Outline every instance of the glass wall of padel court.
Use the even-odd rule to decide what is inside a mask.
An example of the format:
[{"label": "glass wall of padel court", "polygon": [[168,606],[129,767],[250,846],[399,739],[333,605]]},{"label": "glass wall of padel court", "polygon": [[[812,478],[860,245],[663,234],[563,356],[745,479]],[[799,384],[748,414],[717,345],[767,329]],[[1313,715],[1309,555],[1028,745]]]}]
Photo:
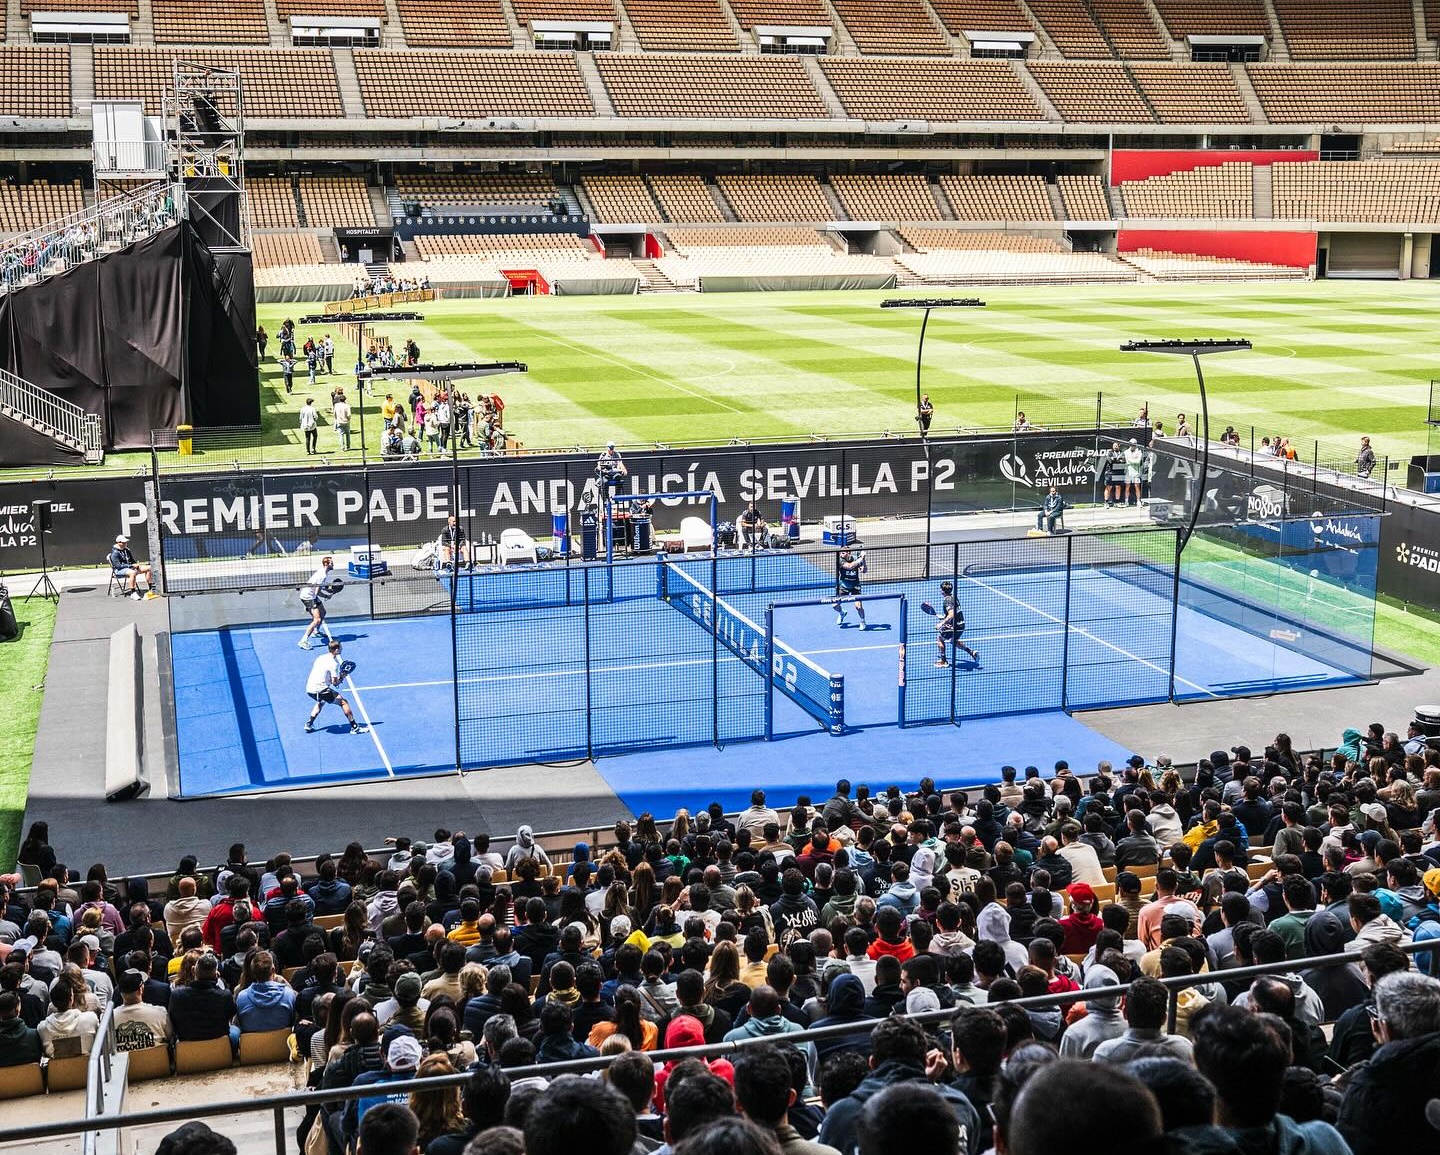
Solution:
[{"label": "glass wall of padel court", "polygon": [[[325,601],[328,614],[313,651],[297,646],[306,618],[290,584],[171,595],[169,648],[183,795],[201,795],[348,782],[512,764],[561,761],[677,746],[721,745],[826,730],[836,735],[868,727],[953,724],[1000,715],[1226,697],[1358,683],[1370,678],[1378,516],[1352,514],[1317,529],[1311,518],[1200,527],[1181,552],[1182,528],[1169,526],[1027,538],[866,547],[859,596],[841,589],[836,548],[665,555],[619,562],[409,567],[347,582]],[[339,688],[364,728],[354,735],[337,707],[325,706],[312,734],[303,727],[313,703],[304,690],[314,662],[331,637],[357,667]],[[319,558],[314,550],[299,555],[308,574]]]}]

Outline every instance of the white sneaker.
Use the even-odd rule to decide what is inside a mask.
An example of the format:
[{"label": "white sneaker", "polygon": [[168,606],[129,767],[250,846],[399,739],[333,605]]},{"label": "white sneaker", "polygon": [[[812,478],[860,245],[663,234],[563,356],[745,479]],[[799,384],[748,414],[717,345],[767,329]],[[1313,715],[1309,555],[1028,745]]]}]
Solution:
[{"label": "white sneaker", "polygon": [[298,645],[300,649],[307,651],[311,650],[311,644],[309,638],[303,638],[299,641]]},{"label": "white sneaker", "polygon": [[142,596],[138,590],[132,590],[127,596],[132,600],[141,600]]}]

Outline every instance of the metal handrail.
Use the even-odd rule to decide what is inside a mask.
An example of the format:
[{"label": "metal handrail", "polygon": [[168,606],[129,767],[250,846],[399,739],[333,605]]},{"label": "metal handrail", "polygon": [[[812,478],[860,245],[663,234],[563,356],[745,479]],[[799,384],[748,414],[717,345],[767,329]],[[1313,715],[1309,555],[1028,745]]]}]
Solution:
[{"label": "metal handrail", "polygon": [[89,412],[44,388],[26,380],[0,367],[0,405],[11,409],[23,419],[42,427],[50,435],[87,451],[100,449],[100,423],[97,415]]},{"label": "metal handrail", "polygon": [[[6,1144],[67,1136],[88,1131],[97,1132],[267,1111],[276,1114],[276,1155],[286,1155],[287,1132],[283,1118],[284,1111],[316,1104],[354,1101],[376,1094],[373,1084],[356,1087],[313,1090],[97,1118],[27,1126],[5,1132]],[[781,1041],[788,1045],[856,1035],[886,1020],[877,1019],[804,1030],[779,1037],[755,1037],[694,1047],[646,1052],[658,1063],[736,1054],[750,1047]],[[1170,1010],[1172,1027],[1178,991],[1219,981],[1296,972],[1359,963],[1357,952],[1342,953],[1156,980],[1171,991]],[[552,1077],[563,1074],[583,1074],[609,1067],[616,1055],[506,1069],[512,1081],[531,1076]],[[1081,990],[1009,1000],[1008,1004],[1027,1009],[1062,1006],[1096,996],[1096,990]],[[460,1074],[405,1081],[403,1089],[409,1092],[464,1086],[469,1073]],[[924,1026],[949,1022],[964,1006],[900,1017]],[[1440,950],[1435,942],[1397,944],[1407,954]],[[1130,991],[1133,982],[1102,989],[1104,998],[1118,997]]]},{"label": "metal handrail", "polygon": [[111,198],[14,237],[0,246],[0,291],[10,291],[104,255],[107,245],[118,247],[140,240],[179,222],[184,188],[164,182],[160,182]]}]

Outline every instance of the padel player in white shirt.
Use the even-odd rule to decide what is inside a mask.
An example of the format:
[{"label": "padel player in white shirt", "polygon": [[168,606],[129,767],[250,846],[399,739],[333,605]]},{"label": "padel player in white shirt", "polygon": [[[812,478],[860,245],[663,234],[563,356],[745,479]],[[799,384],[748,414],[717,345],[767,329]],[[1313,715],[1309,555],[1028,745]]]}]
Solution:
[{"label": "padel player in white shirt", "polygon": [[314,660],[306,684],[306,692],[315,704],[306,722],[305,733],[313,733],[315,722],[325,705],[334,704],[339,706],[350,723],[350,733],[359,734],[361,729],[352,712],[348,701],[335,689],[343,680],[341,657],[342,643],[333,640],[328,644],[327,652]]},{"label": "padel player in white shirt", "polygon": [[334,567],[333,558],[325,555],[321,560],[320,566],[312,574],[306,584],[299,588],[299,594],[302,604],[310,616],[310,620],[299,642],[299,648],[306,650],[311,649],[310,639],[318,631],[324,620],[326,613],[322,591],[329,580]]}]

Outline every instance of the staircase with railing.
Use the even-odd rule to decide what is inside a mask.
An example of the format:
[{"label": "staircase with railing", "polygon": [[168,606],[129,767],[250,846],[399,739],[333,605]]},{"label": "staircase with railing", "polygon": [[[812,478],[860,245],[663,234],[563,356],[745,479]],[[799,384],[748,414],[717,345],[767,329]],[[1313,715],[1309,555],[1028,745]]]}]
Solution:
[{"label": "staircase with railing", "polygon": [[16,421],[81,454],[86,464],[99,464],[104,458],[100,417],[0,367],[0,417]]}]

